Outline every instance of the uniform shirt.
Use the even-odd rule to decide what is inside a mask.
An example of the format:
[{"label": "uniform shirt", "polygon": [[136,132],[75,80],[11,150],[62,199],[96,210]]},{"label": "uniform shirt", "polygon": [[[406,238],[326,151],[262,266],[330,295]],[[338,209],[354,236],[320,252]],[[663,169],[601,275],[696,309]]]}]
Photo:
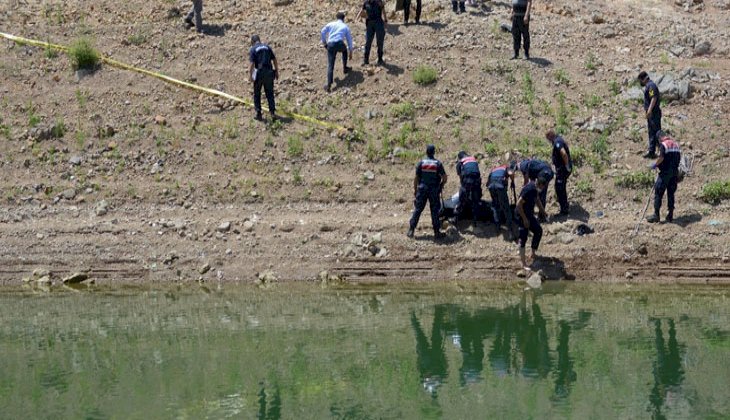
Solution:
[{"label": "uniform shirt", "polygon": [[381,0],[365,0],[362,9],[366,11],[366,21],[375,21],[382,20],[382,11],[384,6]]},{"label": "uniform shirt", "polygon": [[[572,169],[572,160],[570,155],[570,151],[568,145],[565,141],[561,136],[557,136],[553,144],[552,153],[552,161],[554,166],[558,172],[562,171],[566,172],[570,172]],[[568,157],[568,166],[565,165],[562,155],[561,150],[565,150]]]},{"label": "uniform shirt", "polygon": [[524,17],[527,11],[528,1],[529,0],[512,0],[513,15],[516,17]]},{"label": "uniform shirt", "polygon": [[253,63],[254,67],[259,70],[264,69],[273,69],[272,61],[275,57],[273,50],[266,44],[259,42],[250,48],[249,55],[249,59],[250,63]]},{"label": "uniform shirt", "polygon": [[[540,160],[534,159],[527,159],[522,161],[519,165],[519,169],[523,174],[527,174],[528,179],[533,180],[537,179],[540,175],[548,173],[552,175],[553,171],[548,163]],[[552,176],[549,177],[552,179]]]},{"label": "uniform shirt", "polygon": [[492,169],[489,175],[487,182],[487,189],[506,189],[508,185],[507,165],[503,165]]},{"label": "uniform shirt", "polygon": [[480,177],[480,172],[478,162],[475,157],[471,156],[467,156],[458,161],[456,165],[456,170],[457,174],[460,178],[467,177]]},{"label": "uniform shirt", "polygon": [[644,110],[648,111],[652,99],[656,96],[656,103],[654,109],[653,107],[652,115],[657,115],[661,112],[660,107],[660,103],[661,99],[659,90],[657,86],[653,81],[649,80],[644,90]]},{"label": "uniform shirt", "polygon": [[441,162],[435,158],[426,157],[416,164],[416,175],[419,180],[419,184],[424,184],[431,187],[439,186],[445,174],[444,168]]},{"label": "uniform shirt", "polygon": [[338,20],[331,22],[324,26],[321,31],[321,41],[326,44],[346,41],[349,50],[353,51],[353,43],[350,28],[341,20]]},{"label": "uniform shirt", "polygon": [[681,154],[679,146],[676,141],[669,137],[662,137],[659,149],[661,158],[663,156],[663,161],[658,166],[661,175],[677,175],[681,159]]},{"label": "uniform shirt", "polygon": [[534,217],[534,209],[539,193],[536,186],[535,182],[530,182],[523,187],[520,193],[520,197],[523,201],[523,208],[525,215],[529,218]]}]

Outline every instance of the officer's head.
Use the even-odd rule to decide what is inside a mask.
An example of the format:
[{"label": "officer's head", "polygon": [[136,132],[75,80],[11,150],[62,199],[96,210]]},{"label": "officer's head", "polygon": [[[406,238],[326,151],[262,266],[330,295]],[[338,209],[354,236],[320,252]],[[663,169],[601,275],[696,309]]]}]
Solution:
[{"label": "officer's head", "polygon": [[345,13],[341,11],[336,13],[336,18],[338,20],[344,21],[345,17]]},{"label": "officer's head", "polygon": [[541,192],[545,187],[547,183],[547,179],[541,176],[536,179],[536,186],[539,192],[540,191]]},{"label": "officer's head", "polygon": [[512,176],[516,173],[518,169],[518,165],[517,161],[514,161],[514,160],[510,162],[508,166],[508,175]]},{"label": "officer's head", "polygon": [[648,82],[650,79],[648,73],[645,71],[641,71],[637,78],[642,86],[645,86]]},{"label": "officer's head", "polygon": [[546,139],[552,143],[554,142],[557,137],[557,136],[554,130],[552,129],[551,129],[547,131],[545,135]]},{"label": "officer's head", "polygon": [[666,132],[662,130],[658,130],[655,136],[656,139],[660,140],[668,136]]},{"label": "officer's head", "polygon": [[467,156],[467,153],[464,151],[460,151],[457,156],[458,159],[460,160]]},{"label": "officer's head", "polygon": [[435,149],[436,151],[435,145],[432,144],[428,144],[426,148],[426,152],[427,156],[433,158],[435,154]]},{"label": "officer's head", "polygon": [[260,42],[260,39],[259,35],[255,34],[256,35],[252,35],[251,40],[251,44],[254,45]]}]

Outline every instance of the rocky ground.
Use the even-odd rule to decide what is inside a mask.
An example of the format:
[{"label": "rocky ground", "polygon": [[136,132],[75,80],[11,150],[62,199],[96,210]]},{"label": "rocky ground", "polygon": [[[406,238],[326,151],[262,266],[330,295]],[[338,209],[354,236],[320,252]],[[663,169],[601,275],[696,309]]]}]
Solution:
[{"label": "rocky ground", "polygon": [[[553,126],[564,132],[578,165],[568,187],[574,210],[568,220],[554,219],[547,224],[539,264],[546,278],[613,281],[730,281],[730,203],[710,204],[700,198],[704,183],[729,178],[730,144],[727,139],[730,81],[730,3],[726,0],[537,1],[532,20],[533,61],[511,61],[511,37],[499,27],[509,19],[509,1],[487,1],[463,15],[452,15],[447,1],[424,1],[423,25],[403,25],[401,16],[392,13],[386,40],[386,67],[361,66],[362,50],[355,53],[354,71],[345,78],[338,68],[334,92],[324,93],[326,55],[318,44],[318,31],[341,7],[354,17],[359,2],[296,0],[280,7],[274,1],[205,0],[206,35],[197,35],[181,23],[188,2],[32,1],[11,0],[0,4],[0,32],[68,45],[80,36],[90,37],[102,53],[124,62],[249,99],[251,88],[245,81],[248,39],[255,32],[274,47],[283,71],[277,86],[279,108],[352,128],[357,135],[343,136],[291,118],[269,126],[252,120],[252,110],[232,102],[164,84],[158,80],[106,66],[85,77],[75,74],[64,54],[5,41],[0,44],[0,190],[0,283],[20,284],[23,278],[59,283],[68,273],[81,272],[98,281],[222,281],[351,280],[374,281],[475,279],[517,280],[517,249],[491,226],[449,228],[446,242],[433,243],[426,211],[414,241],[404,237],[410,212],[413,166],[427,143],[435,143],[451,177],[446,189],[449,194],[459,190],[452,166],[460,149],[479,155],[483,172],[505,159],[550,153],[542,133]],[[646,131],[634,78],[642,68],[650,72],[665,94],[664,125],[695,158],[695,173],[679,186],[676,224],[642,225],[637,237],[631,237],[651,188],[645,159]],[[411,74],[421,64],[438,70],[438,81],[430,86],[415,85]],[[582,237],[573,234],[577,223],[591,224],[596,233]],[[364,43],[364,25],[351,23],[358,47]],[[558,212],[551,192],[547,210]]]}]

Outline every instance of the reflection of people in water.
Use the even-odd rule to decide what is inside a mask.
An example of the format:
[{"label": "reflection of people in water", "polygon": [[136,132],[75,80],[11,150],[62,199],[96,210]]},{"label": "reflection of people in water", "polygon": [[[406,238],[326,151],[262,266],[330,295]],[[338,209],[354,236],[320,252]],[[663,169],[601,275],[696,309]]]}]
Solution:
[{"label": "reflection of people in water", "polygon": [[668,320],[669,330],[669,338],[665,347],[665,342],[662,330],[661,320],[655,318],[655,342],[657,353],[657,358],[653,365],[654,386],[651,391],[649,399],[651,404],[650,410],[654,419],[664,419],[665,415],[661,412],[669,393],[675,391],[682,384],[684,377],[684,372],[682,367],[680,350],[685,346],[679,346],[676,336],[676,332],[674,320]]},{"label": "reflection of people in water", "polygon": [[411,314],[411,321],[414,331],[416,339],[417,363],[418,368],[424,388],[435,398],[437,394],[437,389],[441,384],[447,375],[447,362],[444,350],[444,338],[443,334],[444,330],[443,326],[446,309],[444,306],[438,305],[435,310],[430,343],[413,311]]},{"label": "reflection of people in water", "polygon": [[569,395],[572,384],[577,378],[577,374],[573,369],[573,361],[569,354],[569,338],[571,330],[570,324],[565,321],[559,321],[559,327],[558,344],[556,348],[558,355],[555,378],[554,399],[556,400],[565,399]]},{"label": "reflection of people in water", "polygon": [[[281,400],[278,386],[275,385],[272,395],[267,395],[267,394],[263,381],[260,385],[260,390],[258,396],[259,410],[257,418],[259,420],[277,420],[281,418]],[[267,405],[267,397],[270,397],[270,401]]]}]

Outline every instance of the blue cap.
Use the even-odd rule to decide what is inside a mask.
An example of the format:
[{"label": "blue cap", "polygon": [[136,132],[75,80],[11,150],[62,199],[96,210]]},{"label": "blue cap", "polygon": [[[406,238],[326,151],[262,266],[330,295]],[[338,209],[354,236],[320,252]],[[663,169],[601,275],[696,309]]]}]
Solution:
[{"label": "blue cap", "polygon": [[435,153],[435,149],[436,151],[435,145],[431,144],[428,144],[426,148],[426,154],[429,156],[433,156]]}]

